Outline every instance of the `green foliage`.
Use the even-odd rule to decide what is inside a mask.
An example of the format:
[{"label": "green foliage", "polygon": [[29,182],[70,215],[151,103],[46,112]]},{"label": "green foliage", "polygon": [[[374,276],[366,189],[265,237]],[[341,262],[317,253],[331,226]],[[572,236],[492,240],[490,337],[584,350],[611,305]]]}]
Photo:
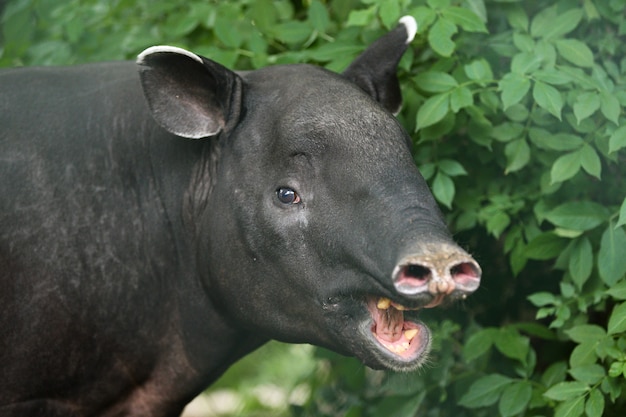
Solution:
[{"label": "green foliage", "polygon": [[626,3],[622,0],[540,1],[490,0],[263,0],[160,2],[145,0],[9,0],[3,16],[0,66],[80,63],[108,59],[131,58],[147,45],[168,43],[182,46],[241,70],[281,63],[310,62],[341,71],[371,41],[395,25],[400,16],[411,13],[419,22],[418,36],[399,66],[405,101],[399,118],[415,140],[415,161],[420,166],[459,241],[473,249],[485,272],[481,289],[461,307],[423,313],[424,320],[434,328],[436,337],[431,364],[414,376],[367,370],[355,361],[317,349],[318,369],[303,380],[311,389],[310,400],[291,409],[295,416],[518,416],[623,416],[626,412],[626,176]]}]

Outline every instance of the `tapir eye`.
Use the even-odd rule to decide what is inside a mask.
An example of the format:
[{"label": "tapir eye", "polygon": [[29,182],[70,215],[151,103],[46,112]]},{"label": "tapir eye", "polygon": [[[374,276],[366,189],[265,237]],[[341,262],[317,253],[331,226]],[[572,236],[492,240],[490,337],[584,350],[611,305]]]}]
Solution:
[{"label": "tapir eye", "polygon": [[297,204],[301,202],[300,198],[296,191],[290,188],[282,187],[277,190],[277,196],[279,201],[284,204]]}]

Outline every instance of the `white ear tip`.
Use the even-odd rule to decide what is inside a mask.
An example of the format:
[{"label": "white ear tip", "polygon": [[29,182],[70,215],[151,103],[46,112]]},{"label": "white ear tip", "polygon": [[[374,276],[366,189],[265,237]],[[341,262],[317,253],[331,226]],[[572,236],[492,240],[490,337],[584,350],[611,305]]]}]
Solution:
[{"label": "white ear tip", "polygon": [[200,63],[203,63],[202,58],[195,54],[184,49],[176,47],[164,45],[160,45],[156,46],[153,46],[146,49],[138,55],[137,60],[138,63],[142,63],[148,55],[159,53],[174,53],[186,56],[190,58],[195,60]]},{"label": "white ear tip", "polygon": [[408,43],[412,42],[417,32],[418,26],[417,22],[416,22],[415,18],[409,15],[407,15],[400,18],[399,23],[405,25],[407,32],[407,39],[406,43],[409,44]]}]

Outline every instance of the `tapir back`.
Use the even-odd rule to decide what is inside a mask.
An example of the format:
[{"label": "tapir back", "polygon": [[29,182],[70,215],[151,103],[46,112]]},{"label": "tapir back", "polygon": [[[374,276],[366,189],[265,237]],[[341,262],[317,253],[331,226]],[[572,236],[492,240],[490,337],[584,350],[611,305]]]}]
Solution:
[{"label": "tapir back", "polygon": [[[152,373],[162,336],[170,324],[151,312],[171,310],[173,304],[167,279],[177,266],[176,250],[150,159],[158,153],[149,144],[164,142],[171,136],[158,127],[147,112],[133,63],[111,63],[67,68],[40,68],[0,71],[0,293],[0,370],[0,405],[15,403],[15,415],[26,415],[34,410],[47,415],[73,415],[67,405],[56,405],[44,400],[52,390],[61,394],[81,396],[95,408],[101,401],[126,395],[128,380],[143,381]],[[103,398],[89,400],[89,394],[78,394],[95,379],[99,380]],[[20,406],[20,401],[39,397],[43,399]],[[88,412],[73,404],[77,416]]]}]

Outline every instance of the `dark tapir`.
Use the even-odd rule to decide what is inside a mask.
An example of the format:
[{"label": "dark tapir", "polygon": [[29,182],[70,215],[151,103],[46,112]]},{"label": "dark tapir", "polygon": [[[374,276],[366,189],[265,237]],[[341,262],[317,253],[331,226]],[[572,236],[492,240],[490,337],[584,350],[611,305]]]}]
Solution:
[{"label": "dark tapir", "polygon": [[0,416],[173,416],[235,361],[270,339],[319,345],[357,357],[370,367],[412,370],[423,364],[430,346],[430,331],[415,317],[416,309],[438,305],[444,298],[460,298],[478,288],[480,266],[452,241],[433,198],[413,162],[407,134],[392,116],[401,106],[395,66],[417,30],[414,19],[406,17],[397,28],[369,47],[341,76],[309,65],[289,65],[236,73],[195,54],[173,47],[153,47],[140,54],[137,64],[124,62],[61,68],[16,69],[0,72]]}]

